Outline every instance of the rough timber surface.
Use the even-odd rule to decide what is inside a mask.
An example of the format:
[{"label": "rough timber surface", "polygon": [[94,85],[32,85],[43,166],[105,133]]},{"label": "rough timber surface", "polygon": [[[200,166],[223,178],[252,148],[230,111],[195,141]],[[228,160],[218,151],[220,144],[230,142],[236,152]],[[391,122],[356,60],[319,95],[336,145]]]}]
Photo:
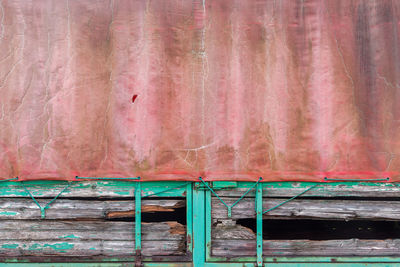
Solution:
[{"label": "rough timber surface", "polygon": [[[120,181],[111,180],[83,181],[74,181],[68,189],[63,192],[62,197],[79,198],[133,198],[134,196],[136,182]],[[165,183],[147,182],[141,184],[143,192],[142,196],[151,195],[148,197],[162,197],[175,196],[179,195],[183,197],[185,196],[185,188],[186,182],[171,182]],[[39,180],[35,181],[23,182],[35,197],[54,197],[67,186],[67,182],[57,181],[46,181]],[[29,196],[23,187],[20,182],[2,182],[0,185],[0,196],[3,197],[30,197]]]},{"label": "rough timber surface", "polygon": [[[400,214],[399,188],[397,184],[340,182],[336,183],[322,183],[306,193],[263,215],[263,219],[277,219],[294,220],[298,219],[327,220],[336,220],[399,221]],[[232,260],[236,257],[256,257],[256,233],[250,228],[237,224],[237,220],[244,219],[256,219],[254,189],[232,208],[232,216],[228,217],[227,209],[215,195],[211,194],[211,256]],[[378,256],[400,256],[400,239],[343,239],[333,238],[329,240],[281,240],[263,239],[263,255],[275,257],[320,257],[336,257],[357,256],[361,257]],[[295,182],[291,183],[263,183],[263,207],[264,211],[277,205],[313,186],[316,183]],[[255,183],[238,183],[236,188],[227,188],[215,191],[227,205],[232,205]]]},{"label": "rough timber surface", "polygon": [[[135,204],[133,200],[109,200],[105,201],[93,200],[65,199],[57,199],[46,212],[46,219],[63,219],[67,220],[72,219],[104,219],[122,217],[134,217]],[[36,204],[29,198],[0,198],[0,219],[40,219],[40,210]],[[171,212],[178,208],[185,207],[185,200],[181,199],[160,199],[158,200],[143,200],[142,203],[143,212],[155,212],[160,211]],[[44,207],[50,200],[48,199],[38,199],[38,201]]]},{"label": "rough timber surface", "polygon": [[[400,220],[400,201],[383,201],[351,200],[342,200],[326,199],[322,200],[316,199],[295,199],[263,215],[264,219],[321,219],[344,220],[356,219],[375,220]],[[232,210],[232,219],[256,218],[254,198],[243,198]],[[212,218],[224,219],[228,219],[227,208],[216,198],[212,198]],[[286,200],[285,199],[267,198],[263,198],[263,211],[272,208]],[[231,206],[238,199],[232,198],[223,197],[224,202]]]},{"label": "rough timber surface", "polygon": [[[79,220],[80,221],[71,220],[23,220],[19,221],[9,220],[0,220],[0,239],[3,243],[8,240],[57,240],[88,241],[92,240],[127,241],[134,241],[135,222],[107,221]],[[176,222],[170,221],[171,222],[142,223],[142,240],[145,241],[184,241],[184,237],[186,233],[186,227]]]},{"label": "rough timber surface", "polygon": [[[134,230],[136,225],[132,222],[103,221],[83,220],[71,220],[67,221],[51,220],[22,220],[18,221],[10,220],[0,220],[0,258],[5,257],[30,257],[34,256],[39,257],[43,256],[66,257],[80,256],[81,257],[104,256],[125,256],[134,255],[135,249]],[[142,254],[146,256],[152,256],[161,255],[165,256],[185,254],[185,242],[186,230],[185,226],[175,222],[160,222],[156,223],[142,223]]]},{"label": "rough timber surface", "polygon": [[[322,241],[308,240],[265,240],[263,243],[263,255],[266,256],[400,256],[400,239],[378,240],[368,240],[350,239],[348,240],[326,240]],[[212,243],[212,255],[215,256],[231,258],[235,257],[256,256],[256,240],[214,240]]]}]

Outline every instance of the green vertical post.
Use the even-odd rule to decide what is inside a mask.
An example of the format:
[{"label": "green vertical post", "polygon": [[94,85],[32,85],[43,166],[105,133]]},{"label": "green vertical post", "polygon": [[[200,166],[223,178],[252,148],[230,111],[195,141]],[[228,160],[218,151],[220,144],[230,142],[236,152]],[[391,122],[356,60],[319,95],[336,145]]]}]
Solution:
[{"label": "green vertical post", "polygon": [[187,252],[191,254],[193,251],[193,190],[193,185],[190,181],[187,185],[186,190],[186,217],[187,223],[186,221],[187,227]]},{"label": "green vertical post", "polygon": [[196,182],[194,186],[193,197],[193,267],[201,267],[205,266],[205,192],[199,188],[200,184]]},{"label": "green vertical post", "polygon": [[262,206],[262,184],[258,182],[256,189],[255,205],[256,209],[256,221],[257,237],[256,235],[257,243],[257,266],[262,266],[263,264],[263,241],[262,228],[263,224],[262,217],[263,213]]},{"label": "green vertical post", "polygon": [[208,261],[211,256],[211,243],[212,245],[211,234],[212,222],[211,209],[212,207],[211,202],[212,198],[211,191],[207,190],[206,192],[205,190],[205,209],[206,213],[205,218],[205,243],[206,257],[206,261]]},{"label": "green vertical post", "polygon": [[136,182],[135,191],[135,245],[136,255],[141,252],[141,182]]}]

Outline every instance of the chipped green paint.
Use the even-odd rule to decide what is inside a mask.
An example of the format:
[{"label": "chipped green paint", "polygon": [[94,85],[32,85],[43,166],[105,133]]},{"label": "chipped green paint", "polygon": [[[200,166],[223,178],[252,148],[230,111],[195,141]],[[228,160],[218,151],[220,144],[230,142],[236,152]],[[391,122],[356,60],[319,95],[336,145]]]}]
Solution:
[{"label": "chipped green paint", "polygon": [[18,214],[17,212],[3,211],[1,213],[0,211],[0,215],[10,216],[14,216]]},{"label": "chipped green paint", "polygon": [[[71,192],[75,194],[81,190],[89,191],[94,189],[98,193],[110,194],[111,193],[116,196],[127,197],[134,197],[134,182],[124,181],[76,181],[62,194],[67,197]],[[184,196],[186,188],[174,188],[182,184],[182,182],[168,181],[170,182],[145,182],[144,185],[143,192],[153,194],[151,193],[162,191],[169,188],[173,190],[160,193],[158,196],[169,197]],[[66,186],[66,181],[24,181],[25,184],[34,195],[38,197],[49,195],[49,192],[53,192],[61,189]],[[30,197],[19,182],[4,182],[0,184],[0,196],[7,197],[7,196],[14,197]]]},{"label": "chipped green paint", "polygon": [[66,242],[60,242],[62,243],[47,244],[41,245],[43,244],[34,244],[29,247],[28,250],[42,250],[48,248],[50,248],[59,252],[68,252],[66,251],[74,248],[74,245]]},{"label": "chipped green paint", "polygon": [[17,244],[4,244],[3,243],[2,248],[7,249],[14,249],[18,248],[19,245]]},{"label": "chipped green paint", "polygon": [[61,236],[58,238],[69,239],[78,239],[81,237],[77,236],[73,235],[75,234],[72,234],[68,235]]}]

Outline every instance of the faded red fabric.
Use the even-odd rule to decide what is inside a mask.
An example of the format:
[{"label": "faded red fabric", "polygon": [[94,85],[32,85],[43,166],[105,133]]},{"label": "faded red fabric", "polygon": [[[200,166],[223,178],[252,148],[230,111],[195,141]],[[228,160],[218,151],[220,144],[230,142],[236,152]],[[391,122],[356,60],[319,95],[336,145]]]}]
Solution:
[{"label": "faded red fabric", "polygon": [[1,0],[0,8],[0,178],[5,179],[18,176],[22,179],[74,179],[75,175],[87,177],[132,177],[141,176],[142,180],[196,180],[199,175],[208,180],[234,180],[255,181],[261,176],[267,181],[297,180],[302,181],[322,181],[324,177],[347,179],[373,179],[390,177],[392,182],[400,180],[400,1],[384,0],[257,0],[251,1],[235,0],[155,0],[81,1],[53,0]]}]

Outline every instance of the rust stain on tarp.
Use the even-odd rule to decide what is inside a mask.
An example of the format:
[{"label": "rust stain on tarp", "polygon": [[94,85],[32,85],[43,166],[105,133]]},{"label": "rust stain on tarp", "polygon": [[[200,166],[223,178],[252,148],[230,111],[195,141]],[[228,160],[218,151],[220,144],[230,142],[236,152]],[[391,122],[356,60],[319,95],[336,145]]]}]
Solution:
[{"label": "rust stain on tarp", "polygon": [[[391,177],[391,181],[399,181],[400,122],[400,2],[387,0],[372,1],[350,0],[325,1],[321,0],[180,1],[176,0],[134,1],[74,1],[60,0],[20,1],[2,0],[0,9],[0,178],[18,177],[22,180],[37,179],[73,179],[76,175],[86,177],[139,177],[143,180],[196,180],[199,175],[208,180],[257,180],[260,175],[265,181],[290,180],[321,181],[324,177],[362,179]],[[141,96],[133,104],[135,94]]]}]

